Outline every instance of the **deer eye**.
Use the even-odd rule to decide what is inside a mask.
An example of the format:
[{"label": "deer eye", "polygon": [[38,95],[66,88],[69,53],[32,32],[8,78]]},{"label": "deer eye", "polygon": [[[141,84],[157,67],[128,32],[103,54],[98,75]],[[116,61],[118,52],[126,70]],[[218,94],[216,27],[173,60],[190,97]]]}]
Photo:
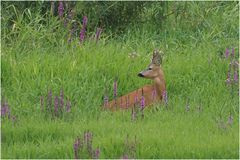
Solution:
[{"label": "deer eye", "polygon": [[152,70],[152,68],[148,68],[148,70]]}]

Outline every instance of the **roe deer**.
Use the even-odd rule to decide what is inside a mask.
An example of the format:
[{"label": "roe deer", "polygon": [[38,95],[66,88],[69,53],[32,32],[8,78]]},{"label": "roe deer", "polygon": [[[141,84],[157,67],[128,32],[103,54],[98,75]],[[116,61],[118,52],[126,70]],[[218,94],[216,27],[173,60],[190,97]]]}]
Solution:
[{"label": "roe deer", "polygon": [[164,94],[166,94],[165,90],[166,88],[164,74],[161,68],[162,59],[160,54],[158,50],[154,50],[153,52],[153,56],[152,60],[150,64],[146,70],[144,70],[137,75],[140,77],[147,78],[153,80],[153,84],[151,85],[146,85],[141,88],[113,100],[104,104],[104,107],[113,110],[117,110],[117,108],[126,109],[131,108],[137,105],[142,105],[142,107],[151,105],[162,100]]}]

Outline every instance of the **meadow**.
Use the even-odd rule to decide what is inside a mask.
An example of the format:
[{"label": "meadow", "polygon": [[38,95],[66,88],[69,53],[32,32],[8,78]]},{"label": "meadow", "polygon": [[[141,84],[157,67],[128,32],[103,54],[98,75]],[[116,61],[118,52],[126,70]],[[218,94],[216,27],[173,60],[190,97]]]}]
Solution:
[{"label": "meadow", "polygon": [[[43,16],[38,11],[34,12],[31,8],[24,10],[22,14],[13,6],[3,5],[1,31],[1,154],[1,158],[6,159],[27,158],[62,159],[79,158],[98,158],[102,159],[135,158],[230,158],[239,159],[239,82],[238,78],[239,68],[239,2],[200,2],[187,2],[186,15],[177,17],[170,15],[159,28],[152,23],[132,24],[122,33],[115,34],[107,27],[102,32],[99,40],[94,39],[95,30],[87,30],[87,35],[83,42],[79,42],[79,32],[69,43],[68,38],[69,29],[63,25],[63,21],[57,16],[50,16],[49,12]],[[118,96],[126,94],[147,84],[151,84],[150,80],[140,78],[136,75],[146,67],[150,62],[152,51],[156,48],[164,51],[162,67],[166,78],[168,98],[168,106],[161,103],[145,109],[143,118],[139,115],[133,120],[130,109],[113,112],[102,109],[103,98],[107,91],[108,98],[113,100],[113,83],[117,78],[118,86]],[[64,106],[58,114],[54,114],[55,99],[63,95]],[[2,108],[7,103],[10,110],[9,114],[3,114]],[[51,104],[52,109],[48,110],[49,95],[52,91]],[[136,57],[131,57],[132,52],[136,53]],[[89,23],[92,17],[88,17]]]}]

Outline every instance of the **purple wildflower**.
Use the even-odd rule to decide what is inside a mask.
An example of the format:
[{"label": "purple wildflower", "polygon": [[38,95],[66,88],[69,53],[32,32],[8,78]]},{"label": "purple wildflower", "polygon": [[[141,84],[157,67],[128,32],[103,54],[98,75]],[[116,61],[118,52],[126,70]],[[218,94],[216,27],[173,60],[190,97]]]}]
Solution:
[{"label": "purple wildflower", "polygon": [[3,105],[1,107],[1,116],[10,115],[10,110],[7,102],[3,103]]},{"label": "purple wildflower", "polygon": [[168,99],[167,92],[168,91],[164,90],[162,95],[163,97],[163,98],[165,105],[168,105]]},{"label": "purple wildflower", "polygon": [[80,140],[81,139],[77,138],[74,143],[73,145],[74,151],[75,160],[76,159],[80,158],[78,156],[79,144]]},{"label": "purple wildflower", "polygon": [[44,97],[42,96],[40,97],[40,101],[41,111],[45,110],[44,109]]},{"label": "purple wildflower", "polygon": [[64,9],[63,2],[61,0],[59,3],[58,10],[58,14],[61,19],[63,17]]},{"label": "purple wildflower", "polygon": [[144,112],[143,112],[145,105],[145,100],[143,91],[143,87],[142,89],[142,93],[141,102],[141,114],[143,119],[144,117]]},{"label": "purple wildflower", "polygon": [[85,38],[85,34],[86,30],[85,28],[82,28],[80,32],[80,42],[83,42]]},{"label": "purple wildflower", "polygon": [[83,16],[83,23],[82,28],[80,32],[80,42],[83,42],[85,38],[86,29],[87,21],[87,17],[85,16]]},{"label": "purple wildflower", "polygon": [[238,72],[236,70],[234,73],[234,81],[237,82],[238,82]]},{"label": "purple wildflower", "polygon": [[98,147],[95,151],[95,158],[98,159],[99,159],[100,151],[100,149]]},{"label": "purple wildflower", "polygon": [[55,115],[57,115],[59,106],[59,100],[58,96],[55,96],[54,105],[54,109]]},{"label": "purple wildflower", "polygon": [[225,57],[228,58],[229,54],[229,49],[227,48],[225,53]]},{"label": "purple wildflower", "polygon": [[95,38],[96,36],[96,41],[97,43],[99,39],[101,34],[102,30],[101,28],[97,28],[96,34]]},{"label": "purple wildflower", "polygon": [[232,54],[231,55],[233,59],[234,57],[234,48],[232,48]]},{"label": "purple wildflower", "polygon": [[63,88],[60,92],[60,106],[62,110],[64,106],[64,95]]},{"label": "purple wildflower", "polygon": [[66,104],[66,112],[70,112],[71,106],[71,102],[68,100]]},{"label": "purple wildflower", "polygon": [[1,106],[1,116],[5,115],[6,109],[5,110],[5,105],[2,101]]},{"label": "purple wildflower", "polygon": [[85,28],[87,24],[87,16],[83,16],[83,27]]}]

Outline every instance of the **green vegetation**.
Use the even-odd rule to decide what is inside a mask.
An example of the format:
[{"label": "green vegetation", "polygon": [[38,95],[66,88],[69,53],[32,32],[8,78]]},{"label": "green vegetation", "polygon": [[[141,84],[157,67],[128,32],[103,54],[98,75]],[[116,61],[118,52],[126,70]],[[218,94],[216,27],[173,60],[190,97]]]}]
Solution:
[{"label": "green vegetation", "polygon": [[[133,141],[136,135],[136,153],[135,158],[239,158],[239,85],[237,81],[227,86],[226,81],[230,61],[234,59],[238,62],[239,56],[239,25],[239,2],[146,2],[138,6],[143,7],[135,12],[137,18],[119,28],[113,24],[109,27],[103,13],[101,23],[105,24],[101,37],[98,42],[91,38],[95,33],[95,29],[98,24],[97,15],[86,9],[76,14],[82,16],[74,18],[80,22],[84,13],[88,17],[89,23],[93,25],[87,29],[87,37],[83,43],[79,43],[79,29],[76,30],[76,37],[68,44],[68,39],[70,27],[64,27],[63,21],[51,14],[49,8],[43,13],[40,6],[46,6],[51,4],[36,2],[28,7],[19,5],[28,2],[2,2],[1,47],[1,90],[2,102],[7,101],[12,115],[16,116],[15,120],[6,116],[1,116],[1,158],[74,158],[73,144],[77,136],[82,136],[87,129],[93,133],[93,148],[100,148],[100,158],[121,158],[125,153],[126,147],[124,143],[127,136]],[[138,72],[146,68],[149,63],[154,48],[159,48],[165,52],[162,67],[166,77],[168,97],[168,109],[162,103],[146,109],[144,118],[138,117],[135,121],[131,121],[131,111],[125,111],[113,112],[102,110],[103,98],[106,87],[112,100],[113,82],[117,77],[118,85],[118,95],[122,95],[148,84],[152,81],[136,77]],[[62,117],[51,118],[50,113],[41,111],[40,96],[46,97],[50,89],[54,95],[58,95],[63,88],[65,97],[71,101],[72,107],[70,112],[63,113]],[[123,12],[130,9],[124,2],[112,3],[89,2],[82,5],[82,1],[74,7],[80,6],[84,8],[91,4],[100,11],[109,6],[114,6],[106,14],[112,14],[118,11],[121,5],[127,7]],[[226,48],[235,49],[235,55],[225,58]],[[131,52],[136,52],[138,56],[134,58],[128,57]],[[128,14],[115,13],[119,15],[127,16]],[[190,105],[187,112],[186,105]]]}]

